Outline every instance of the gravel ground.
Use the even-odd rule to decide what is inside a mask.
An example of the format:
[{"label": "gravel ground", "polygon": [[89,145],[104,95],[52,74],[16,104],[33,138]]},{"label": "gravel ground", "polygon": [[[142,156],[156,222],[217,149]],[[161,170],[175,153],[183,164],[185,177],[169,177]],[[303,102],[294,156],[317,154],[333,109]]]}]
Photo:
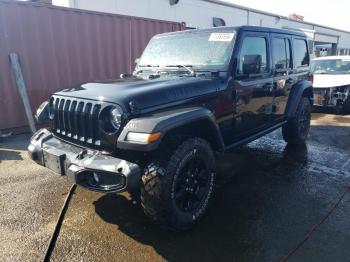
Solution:
[{"label": "gravel ground", "polygon": [[[280,130],[224,155],[219,161],[219,177],[216,195],[208,214],[199,225],[187,233],[177,234],[165,232],[149,223],[138,203],[132,202],[127,194],[118,194],[105,195],[77,188],[67,213],[51,261],[228,261],[277,261],[285,255],[301,241],[308,230],[326,214],[334,202],[350,185],[350,116],[337,116],[319,113],[313,115],[312,128],[307,146],[295,147],[287,146],[281,137]],[[3,140],[0,145],[0,261],[41,261],[54,228],[55,222],[71,183],[64,177],[57,176],[30,161],[25,153],[30,135],[18,135]],[[347,194],[329,218],[318,228],[307,242],[291,257],[289,261],[348,261],[350,256],[349,244],[350,240],[350,194]]]}]

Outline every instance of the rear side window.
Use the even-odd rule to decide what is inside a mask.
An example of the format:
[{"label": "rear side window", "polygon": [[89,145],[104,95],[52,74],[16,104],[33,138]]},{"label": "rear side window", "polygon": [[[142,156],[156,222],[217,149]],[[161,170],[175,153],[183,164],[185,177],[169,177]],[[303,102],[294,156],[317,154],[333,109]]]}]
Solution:
[{"label": "rear side window", "polygon": [[276,69],[286,69],[290,67],[290,56],[289,41],[288,39],[280,38],[273,38],[272,41],[272,45],[273,51],[272,51],[274,67]]},{"label": "rear side window", "polygon": [[239,73],[243,73],[243,67],[244,57],[247,56],[251,56],[260,55],[261,57],[261,68],[260,72],[266,72],[268,71],[267,60],[267,45],[266,38],[262,37],[252,37],[248,36],[243,39],[243,41],[240,54],[239,69]]},{"label": "rear side window", "polygon": [[294,62],[295,67],[300,67],[309,65],[309,55],[306,41],[301,39],[294,39],[293,44]]}]

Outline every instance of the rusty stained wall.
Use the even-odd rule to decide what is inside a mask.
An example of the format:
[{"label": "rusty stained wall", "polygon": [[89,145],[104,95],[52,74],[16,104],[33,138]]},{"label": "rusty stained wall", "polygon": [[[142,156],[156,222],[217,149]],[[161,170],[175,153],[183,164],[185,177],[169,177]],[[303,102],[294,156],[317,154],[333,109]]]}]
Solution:
[{"label": "rusty stained wall", "polygon": [[117,79],[121,73],[132,72],[135,58],[139,57],[151,37],[157,33],[181,30],[185,27],[180,23],[109,14],[20,2],[0,0],[0,129],[22,130],[27,125],[23,105],[20,99],[8,58],[9,52],[18,52],[30,102],[33,111],[54,92],[84,82],[113,79]]}]

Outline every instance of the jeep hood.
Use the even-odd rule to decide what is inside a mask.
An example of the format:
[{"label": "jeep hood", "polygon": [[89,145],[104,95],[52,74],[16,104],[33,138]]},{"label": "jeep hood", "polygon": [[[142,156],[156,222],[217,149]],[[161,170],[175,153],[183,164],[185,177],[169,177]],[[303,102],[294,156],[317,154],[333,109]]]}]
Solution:
[{"label": "jeep hood", "polygon": [[182,77],[184,78],[148,80],[136,79],[126,80],[122,79],[112,83],[86,83],[74,88],[63,90],[54,94],[57,95],[82,99],[97,100],[119,104],[127,109],[130,101],[132,101],[136,106],[140,110],[175,102],[182,102],[183,100],[200,96],[214,92],[218,89],[218,85],[222,83],[222,79],[213,79],[193,77]]},{"label": "jeep hood", "polygon": [[335,87],[339,86],[350,85],[350,74],[337,75],[325,74],[314,74],[313,85],[314,88],[326,88]]}]

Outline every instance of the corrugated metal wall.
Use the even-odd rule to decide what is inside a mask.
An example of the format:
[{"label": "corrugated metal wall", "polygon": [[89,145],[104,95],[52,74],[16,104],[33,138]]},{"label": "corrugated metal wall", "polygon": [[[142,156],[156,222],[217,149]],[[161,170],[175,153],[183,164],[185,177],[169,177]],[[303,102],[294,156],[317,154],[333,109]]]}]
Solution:
[{"label": "corrugated metal wall", "polygon": [[86,11],[42,5],[11,1],[0,1],[0,129],[21,129],[27,125],[23,107],[15,83],[13,74],[10,69],[8,54],[13,51],[19,54],[20,60],[29,98],[33,111],[55,91],[84,82],[111,79],[117,79],[121,73],[132,72],[135,58],[139,57],[151,37],[156,34],[164,32],[182,30],[185,26],[179,23]]}]

